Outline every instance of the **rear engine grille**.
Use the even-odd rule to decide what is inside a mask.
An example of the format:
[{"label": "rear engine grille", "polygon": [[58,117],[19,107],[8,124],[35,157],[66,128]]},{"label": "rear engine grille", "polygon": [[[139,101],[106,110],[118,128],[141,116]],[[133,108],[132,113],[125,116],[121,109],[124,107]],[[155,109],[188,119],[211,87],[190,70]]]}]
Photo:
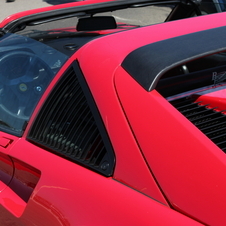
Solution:
[{"label": "rear engine grille", "polygon": [[189,120],[199,129],[209,138],[220,148],[226,153],[226,109],[222,111],[217,111],[217,108],[211,108],[208,104],[203,106],[202,102],[197,102],[195,103],[193,99],[185,97],[186,98],[182,98],[175,100],[169,102],[176,108]]}]

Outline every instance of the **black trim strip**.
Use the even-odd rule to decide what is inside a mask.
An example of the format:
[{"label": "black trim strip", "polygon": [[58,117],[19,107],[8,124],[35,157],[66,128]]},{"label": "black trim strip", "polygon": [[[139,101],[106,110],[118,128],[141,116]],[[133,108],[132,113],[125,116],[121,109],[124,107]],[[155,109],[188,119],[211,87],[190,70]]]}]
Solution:
[{"label": "black trim strip", "polygon": [[226,51],[226,42],[224,37],[226,36],[226,26],[216,28],[193,33],[169,39],[146,45],[135,50],[128,55],[123,61],[122,66],[145,90],[150,91],[154,89],[162,75],[171,69],[177,66],[185,64],[190,61],[216,53],[223,51]]}]

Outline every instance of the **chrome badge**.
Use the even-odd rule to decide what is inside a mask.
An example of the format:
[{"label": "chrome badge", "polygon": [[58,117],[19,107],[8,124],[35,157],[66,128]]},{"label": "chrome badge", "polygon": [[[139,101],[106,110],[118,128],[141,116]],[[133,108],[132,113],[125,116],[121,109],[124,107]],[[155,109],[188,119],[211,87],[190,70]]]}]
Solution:
[{"label": "chrome badge", "polygon": [[226,71],[222,72],[218,72],[220,73],[216,72],[213,72],[212,77],[213,82],[214,80],[214,85],[218,84],[224,81],[225,79],[226,81]]}]

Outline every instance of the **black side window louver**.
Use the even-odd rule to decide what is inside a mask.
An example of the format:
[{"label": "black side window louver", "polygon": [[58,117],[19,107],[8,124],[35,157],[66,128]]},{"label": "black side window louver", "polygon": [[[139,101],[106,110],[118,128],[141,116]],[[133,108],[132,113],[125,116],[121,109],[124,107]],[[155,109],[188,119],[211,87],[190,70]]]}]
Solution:
[{"label": "black side window louver", "polygon": [[114,154],[107,135],[97,109],[88,88],[77,64],[75,63],[74,67],[72,67],[65,73],[52,92],[45,103],[37,117],[29,133],[28,138],[31,141],[45,148],[70,160],[78,163],[84,166],[94,170],[106,176],[111,176],[113,171],[114,163]]},{"label": "black side window louver", "polygon": [[175,107],[188,119],[198,128],[210,139],[220,148],[225,152],[226,152],[226,131],[225,127],[226,123],[226,114],[225,116],[226,109],[222,111],[215,111],[215,108],[210,108],[209,109],[208,104],[204,105],[200,102],[196,102],[191,98],[186,98],[186,97],[171,101],[169,102]]}]

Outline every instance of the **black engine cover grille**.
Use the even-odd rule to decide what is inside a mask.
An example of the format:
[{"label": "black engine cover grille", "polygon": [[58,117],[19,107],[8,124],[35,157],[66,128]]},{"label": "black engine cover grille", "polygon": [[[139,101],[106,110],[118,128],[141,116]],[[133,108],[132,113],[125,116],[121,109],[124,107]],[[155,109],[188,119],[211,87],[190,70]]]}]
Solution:
[{"label": "black engine cover grille", "polygon": [[178,99],[169,102],[177,109],[190,121],[199,129],[210,139],[220,148],[226,153],[226,108],[225,110],[217,111],[217,108],[213,108],[208,105],[210,104],[205,104],[205,105],[201,102],[194,102],[195,100],[191,98],[186,97]]}]

